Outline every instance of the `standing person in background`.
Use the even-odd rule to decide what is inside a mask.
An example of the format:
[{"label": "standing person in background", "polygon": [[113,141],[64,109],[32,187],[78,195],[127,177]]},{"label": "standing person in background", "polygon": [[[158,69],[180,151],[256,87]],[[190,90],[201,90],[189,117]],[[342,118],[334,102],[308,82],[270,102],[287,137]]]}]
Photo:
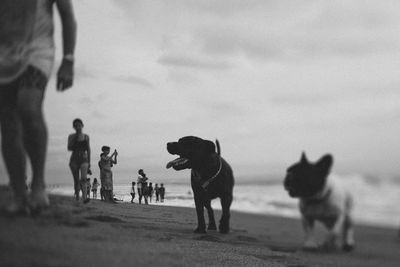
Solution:
[{"label": "standing person in background", "polygon": [[160,201],[163,202],[164,202],[165,192],[165,188],[162,182],[159,189],[160,195]]},{"label": "standing person in background", "polygon": [[132,204],[135,197],[135,182],[132,182],[131,187],[131,192],[130,190],[131,198],[131,202]]},{"label": "standing person in background", "polygon": [[152,198],[154,191],[153,187],[151,182],[150,181],[148,188],[148,195],[150,204],[152,202]]},{"label": "standing person in background", "polygon": [[83,133],[83,128],[84,126],[82,120],[78,118],[74,119],[72,124],[74,129],[75,129],[75,133],[69,135],[68,140],[68,150],[72,151],[69,163],[70,168],[73,176],[74,182],[75,198],[79,201],[79,192],[82,191],[82,198],[84,203],[86,203],[91,199],[87,197],[87,174],[91,172],[90,167],[91,152],[90,145],[90,140],[88,135]]},{"label": "standing person in background", "polygon": [[97,182],[97,178],[94,178],[94,180],[92,186],[92,195],[93,199],[97,199],[97,189],[99,185],[98,180]]},{"label": "standing person in background", "polygon": [[154,189],[156,197],[156,203],[159,202],[159,189],[158,184],[155,184],[155,188]]},{"label": "standing person in background", "polygon": [[[73,72],[74,52],[76,41],[76,22],[71,0],[0,0],[0,117],[2,152],[14,197],[4,211],[10,215],[25,214],[29,212],[38,213],[42,209],[49,206],[49,200],[45,190],[45,164],[48,138],[46,125],[43,113],[43,101],[47,84],[54,62],[55,47],[53,37],[54,30],[53,15],[53,6],[56,6],[61,19],[63,46],[63,59],[57,73],[57,91],[63,91],[71,87],[73,82]],[[29,200],[25,181],[26,173],[26,159],[27,155],[30,161],[32,172],[32,184]]]},{"label": "standing person in background", "polygon": [[111,156],[108,156],[110,152],[110,147],[108,146],[103,146],[102,149],[102,153],[100,154],[100,158],[99,162],[100,172],[101,186],[103,190],[104,200],[108,202],[114,202],[113,195],[113,180],[112,173],[111,169],[114,164],[117,164],[117,157],[118,153],[115,149]]},{"label": "standing person in background", "polygon": [[139,175],[137,181],[137,187],[139,202],[140,205],[141,203],[143,195],[144,197],[143,191],[144,183],[149,179],[146,176],[146,175],[143,170],[144,169],[139,169],[138,173]]}]

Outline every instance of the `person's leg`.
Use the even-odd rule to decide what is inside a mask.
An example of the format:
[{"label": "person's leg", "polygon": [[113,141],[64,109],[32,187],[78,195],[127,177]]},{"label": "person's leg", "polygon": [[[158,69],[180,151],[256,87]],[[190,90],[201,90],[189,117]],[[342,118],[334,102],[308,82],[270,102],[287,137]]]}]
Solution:
[{"label": "person's leg", "polygon": [[79,182],[82,193],[82,196],[84,203],[87,203],[89,200],[87,193],[87,176],[88,166],[89,166],[87,162],[80,164],[80,180]]},{"label": "person's leg", "polygon": [[13,201],[7,209],[8,212],[13,213],[17,213],[26,210],[26,184],[25,180],[26,170],[26,160],[25,151],[23,143],[23,137],[21,121],[18,115],[16,103],[17,103],[17,88],[11,85],[9,86],[0,86],[0,117],[1,135],[2,151],[4,162],[9,175],[10,182],[14,195]]},{"label": "person's leg", "polygon": [[74,184],[74,188],[75,196],[76,200],[79,200],[80,185],[79,180],[79,168],[78,164],[74,161],[71,161],[69,165],[70,166],[71,172],[73,176]]},{"label": "person's leg", "polygon": [[142,189],[141,188],[137,188],[138,194],[139,205],[140,203],[141,205],[142,195]]},{"label": "person's leg", "polygon": [[45,192],[45,186],[44,173],[47,145],[47,128],[44,119],[42,108],[45,87],[47,82],[46,77],[41,73],[33,68],[28,67],[20,86],[20,89],[18,93],[17,104],[18,115],[21,119],[23,130],[24,143],[32,168],[33,177],[32,178],[32,188],[30,204],[33,209],[39,209],[49,205],[49,200]]}]

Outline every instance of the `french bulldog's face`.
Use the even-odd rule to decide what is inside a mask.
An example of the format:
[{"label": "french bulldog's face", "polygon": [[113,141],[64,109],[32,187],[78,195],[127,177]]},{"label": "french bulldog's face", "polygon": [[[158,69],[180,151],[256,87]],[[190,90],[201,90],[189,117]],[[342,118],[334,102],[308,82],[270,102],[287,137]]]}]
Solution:
[{"label": "french bulldog's face", "polygon": [[202,163],[204,159],[215,152],[215,144],[208,140],[204,140],[198,137],[192,136],[187,136],[182,138],[181,138],[176,142],[171,142],[167,143],[167,151],[171,154],[180,156],[178,158],[172,161],[167,164],[167,168],[173,167],[176,170],[181,170],[191,168],[198,166]]},{"label": "french bulldog's face", "polygon": [[322,157],[319,161],[314,164],[309,162],[306,157],[305,153],[303,153],[299,162],[293,165],[288,168],[286,176],[284,180],[284,186],[287,191],[291,197],[304,198],[312,197],[323,189],[326,183],[327,178],[331,167],[333,162],[333,157],[329,154]]}]

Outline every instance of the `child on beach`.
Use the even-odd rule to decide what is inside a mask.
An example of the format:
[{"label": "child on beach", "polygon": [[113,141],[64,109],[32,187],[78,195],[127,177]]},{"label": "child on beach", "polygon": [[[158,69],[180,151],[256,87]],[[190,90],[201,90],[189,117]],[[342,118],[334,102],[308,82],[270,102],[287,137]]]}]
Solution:
[{"label": "child on beach", "polygon": [[68,150],[72,151],[69,164],[73,176],[74,182],[75,198],[79,201],[79,192],[82,191],[82,198],[84,203],[88,202],[90,198],[87,197],[86,188],[87,190],[87,175],[90,170],[90,163],[91,151],[90,147],[89,136],[82,131],[84,125],[81,119],[78,118],[74,119],[72,124],[74,129],[75,129],[75,133],[69,135],[68,140]]},{"label": "child on beach", "polygon": [[98,180],[97,182],[97,178],[94,178],[94,180],[92,186],[92,195],[93,199],[97,199],[97,189],[99,185]]},{"label": "child on beach", "polygon": [[130,192],[132,199],[131,197],[131,202],[132,204],[135,197],[135,182],[132,182],[131,187],[131,192]]},{"label": "child on beach", "polygon": [[[33,0],[27,1],[1,0],[0,35],[0,114],[1,141],[3,157],[13,193],[13,198],[4,211],[10,215],[25,214],[31,211],[35,213],[49,206],[49,200],[45,190],[45,168],[48,134],[43,112],[43,103],[46,87],[53,67],[55,50],[54,39],[53,6],[55,5],[61,19],[63,46],[63,58],[57,74],[57,91],[63,91],[71,87],[73,82],[73,72],[74,52],[76,41],[76,22],[71,0]],[[25,181],[26,173],[26,156],[30,160],[32,172],[32,185],[29,200]]]},{"label": "child on beach", "polygon": [[113,180],[112,173],[111,169],[114,164],[117,164],[117,157],[118,153],[115,149],[111,156],[107,156],[110,152],[110,147],[106,146],[102,146],[102,152],[100,155],[99,165],[100,169],[100,173],[101,185],[103,190],[104,200],[108,202],[113,202]]}]

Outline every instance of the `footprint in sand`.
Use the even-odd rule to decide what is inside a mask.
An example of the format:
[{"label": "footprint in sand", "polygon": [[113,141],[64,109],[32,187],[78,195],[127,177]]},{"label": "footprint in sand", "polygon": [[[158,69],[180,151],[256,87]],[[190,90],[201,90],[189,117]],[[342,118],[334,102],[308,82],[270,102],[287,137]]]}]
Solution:
[{"label": "footprint in sand", "polygon": [[85,217],[85,219],[97,221],[104,222],[113,222],[120,223],[124,222],[124,221],[120,219],[115,217],[102,215],[97,215],[99,216],[91,216]]},{"label": "footprint in sand", "polygon": [[222,242],[222,240],[217,237],[210,235],[203,235],[198,237],[192,238],[195,240],[205,241],[216,242]]},{"label": "footprint in sand", "polygon": [[156,241],[163,242],[168,242],[172,240],[174,238],[171,236],[165,236],[160,238]]},{"label": "footprint in sand", "polygon": [[236,237],[239,241],[250,242],[257,242],[258,240],[256,238],[248,236],[246,236],[240,235]]}]

